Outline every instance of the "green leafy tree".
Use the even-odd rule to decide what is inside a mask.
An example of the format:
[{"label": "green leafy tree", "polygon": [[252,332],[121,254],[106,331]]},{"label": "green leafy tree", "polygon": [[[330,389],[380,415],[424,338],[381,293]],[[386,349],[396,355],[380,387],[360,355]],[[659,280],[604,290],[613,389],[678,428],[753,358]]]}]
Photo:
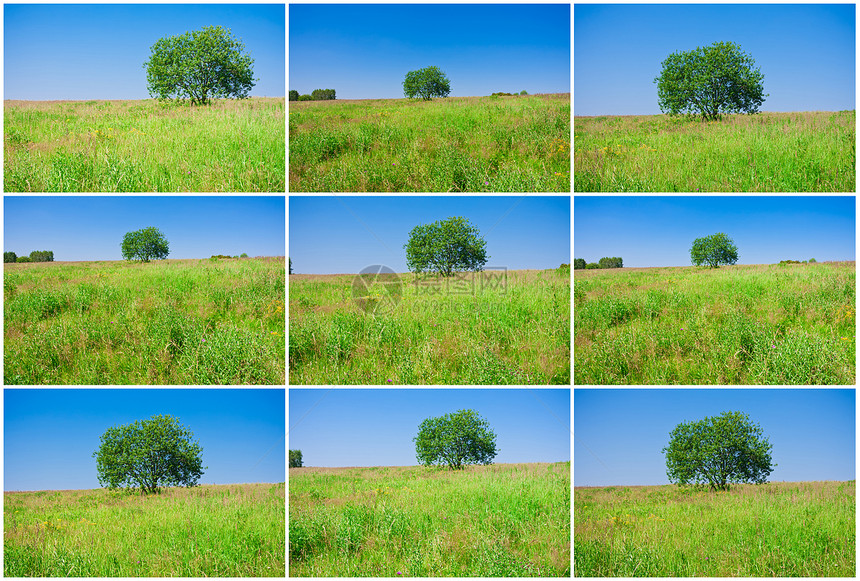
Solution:
[{"label": "green leafy tree", "polygon": [[448,466],[451,470],[464,468],[466,464],[490,464],[498,452],[495,441],[496,435],[490,428],[489,423],[473,410],[461,410],[435,418],[428,418],[421,423],[418,434],[413,440],[416,444],[416,453],[419,463],[426,466],[435,464]]},{"label": "green leafy tree", "polygon": [[447,97],[450,92],[450,82],[444,73],[437,66],[431,66],[423,69],[408,72],[403,83],[404,95],[408,98],[414,98],[419,97],[424,100],[431,100],[432,97]]},{"label": "green leafy tree", "polygon": [[718,119],[722,113],[756,113],[766,96],[763,92],[763,74],[755,66],[754,60],[740,49],[739,45],[729,42],[717,42],[710,46],[671,54],[663,61],[661,74],[654,81],[658,86],[658,102],[662,111],[673,115],[696,112],[704,118]]},{"label": "green leafy tree", "polygon": [[336,100],[336,93],[334,89],[315,89],[311,95],[314,100]]},{"label": "green leafy tree", "polygon": [[587,264],[585,260],[581,258],[575,258],[574,261],[573,265],[575,270],[580,269],[585,269]]},{"label": "green leafy tree", "polygon": [[29,257],[31,262],[50,262],[54,261],[53,251],[31,251]]},{"label": "green leafy tree", "polygon": [[727,490],[730,483],[764,483],[776,465],[772,463],[771,452],[772,446],[764,436],[760,427],[752,422],[746,414],[739,412],[725,412],[720,415],[677,425],[670,434],[669,444],[662,450],[666,458],[667,474],[671,482],[681,484],[708,484],[712,489]]},{"label": "green leafy tree", "polygon": [[140,489],[142,493],[157,492],[162,486],[194,486],[203,474],[202,459],[202,447],[193,440],[193,434],[171,415],[155,415],[147,420],[139,420],[131,424],[111,427],[101,437],[101,445],[93,455],[96,459],[100,485],[112,488],[127,487]]},{"label": "green leafy tree", "polygon": [[154,227],[148,227],[141,230],[126,233],[121,244],[122,255],[125,260],[139,260],[143,262],[148,262],[152,259],[163,259],[167,257],[169,253],[169,244],[161,231]]},{"label": "green leafy tree", "polygon": [[486,243],[480,236],[480,232],[463,217],[452,217],[445,220],[440,220],[428,225],[418,225],[410,232],[408,241],[405,245],[408,269],[414,273],[433,272],[443,276],[451,276],[454,272],[463,270],[480,271],[487,262]]},{"label": "green leafy tree", "polygon": [[599,269],[600,267],[598,263],[589,263],[586,265],[586,269]]},{"label": "green leafy tree", "polygon": [[817,262],[815,258],[810,258],[808,262],[811,263],[815,263]]},{"label": "green leafy tree", "polygon": [[289,450],[289,468],[299,467],[303,466],[302,454],[301,450]]},{"label": "green leafy tree", "polygon": [[17,262],[17,256],[15,252],[11,251],[5,251],[4,254],[4,263],[13,263]]},{"label": "green leafy tree", "polygon": [[623,268],[623,259],[620,257],[604,257],[599,260],[599,265],[601,269],[616,268]]},{"label": "green leafy tree", "polygon": [[291,258],[288,258],[288,274],[293,274],[291,263]]},{"label": "green leafy tree", "polygon": [[528,94],[526,90],[522,90],[519,94],[525,96],[523,95],[528,95]]},{"label": "green leafy tree", "polygon": [[298,101],[299,99],[299,95],[298,91],[294,90],[290,90],[289,93],[289,101]]},{"label": "green leafy tree", "polygon": [[725,233],[718,233],[707,237],[699,238],[694,241],[690,251],[692,263],[697,266],[704,264],[708,264],[711,268],[717,268],[722,264],[728,265],[737,263],[738,257],[738,249],[732,240]]},{"label": "green leafy tree", "polygon": [[150,48],[152,53],[148,61],[144,64],[147,74],[148,89],[151,96],[161,99],[175,98],[179,99],[190,98],[192,104],[207,104],[211,98],[246,98],[256,82],[253,77],[253,58],[243,53],[244,44],[232,36],[230,30],[222,27],[207,26],[200,30],[160,39]]}]

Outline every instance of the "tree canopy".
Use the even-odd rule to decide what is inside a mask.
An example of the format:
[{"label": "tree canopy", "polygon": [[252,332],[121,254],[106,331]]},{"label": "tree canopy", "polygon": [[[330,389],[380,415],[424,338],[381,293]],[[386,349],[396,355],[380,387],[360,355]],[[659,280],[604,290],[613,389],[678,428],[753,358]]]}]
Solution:
[{"label": "tree canopy", "polygon": [[489,423],[473,410],[469,409],[424,420],[419,427],[419,433],[413,440],[416,444],[416,453],[419,463],[426,466],[435,464],[448,466],[451,470],[460,469],[469,464],[490,464],[498,452],[495,441],[496,435],[490,428]]},{"label": "tree canopy", "polygon": [[302,453],[301,450],[289,450],[289,468],[298,467],[302,467],[303,465]]},{"label": "tree canopy", "polygon": [[218,26],[207,26],[200,30],[160,39],[151,47],[152,54],[144,66],[147,72],[148,89],[151,96],[161,99],[175,98],[179,99],[190,98],[192,104],[206,104],[211,98],[246,98],[255,84],[253,76],[253,60],[249,55],[243,54],[244,44],[233,37],[229,29]]},{"label": "tree canopy", "polygon": [[406,250],[407,265],[410,271],[418,273],[433,272],[443,276],[451,276],[456,271],[480,271],[487,262],[486,241],[481,238],[478,230],[462,217],[452,217],[445,220],[440,220],[430,224],[417,226],[410,232],[408,242],[403,246]]},{"label": "tree canopy", "polygon": [[712,489],[726,490],[730,483],[764,483],[773,469],[771,454],[772,446],[763,435],[760,427],[752,422],[746,414],[739,412],[725,412],[720,415],[677,425],[670,434],[669,444],[662,450],[666,457],[667,475],[670,481],[679,484],[709,484]]},{"label": "tree canopy", "polygon": [[155,415],[147,420],[139,420],[131,424],[111,427],[101,437],[101,445],[93,455],[97,461],[98,478],[101,485],[111,488],[126,487],[137,487],[146,493],[157,492],[160,487],[181,485],[194,486],[203,474],[202,459],[202,447],[192,439],[193,434],[179,423],[178,419],[168,415]]},{"label": "tree canopy", "polygon": [[140,230],[126,233],[121,244],[122,255],[125,260],[139,260],[143,262],[148,262],[152,259],[163,259],[167,257],[169,253],[169,244],[161,231],[154,227],[148,227]]},{"label": "tree canopy", "polygon": [[408,72],[403,82],[404,95],[408,98],[412,98],[419,97],[424,100],[431,100],[432,97],[446,97],[450,92],[450,82],[444,73],[437,66],[430,66],[423,69]]},{"label": "tree canopy", "polygon": [[756,67],[753,58],[742,51],[739,45],[731,42],[717,42],[710,46],[698,47],[694,50],[672,53],[663,61],[661,74],[653,80],[658,86],[658,101],[662,111],[673,115],[696,112],[704,118],[717,119],[723,113],[756,113],[766,96],[763,91],[763,74]]},{"label": "tree canopy", "polygon": [[711,268],[716,268],[723,264],[736,264],[738,259],[738,250],[732,239],[723,233],[719,233],[697,239],[694,241],[690,251],[692,263],[697,266],[704,264],[708,264]]}]

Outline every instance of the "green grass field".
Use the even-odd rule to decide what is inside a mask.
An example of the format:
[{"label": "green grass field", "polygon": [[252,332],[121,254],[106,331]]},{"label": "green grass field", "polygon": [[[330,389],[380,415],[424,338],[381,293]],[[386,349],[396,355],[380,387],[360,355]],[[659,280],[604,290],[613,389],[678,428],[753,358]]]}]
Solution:
[{"label": "green grass field", "polygon": [[289,576],[340,577],[570,577],[570,462],[549,464],[507,464],[471,467],[458,471],[420,467],[341,468],[289,468]]},{"label": "green grass field", "polygon": [[281,484],[206,485],[190,488],[169,488],[152,495],[131,494],[123,491],[95,490],[21,492],[4,492],[4,577],[285,577],[285,486]]},{"label": "green grass field", "polygon": [[692,267],[574,271],[574,384],[854,384],[856,379],[855,354],[856,331],[855,322],[856,273],[854,262],[787,265],[733,266],[711,269]]},{"label": "green grass field", "polygon": [[388,291],[370,285],[356,301],[353,297],[354,275],[291,275],[289,289],[289,363],[291,384],[361,384],[380,385],[403,384],[570,384],[570,276],[568,268],[539,271],[508,271],[506,283],[469,273],[461,279],[439,282],[434,277],[418,285],[413,274],[400,275],[403,282],[401,299],[389,308],[369,313],[361,305],[386,300]]},{"label": "green grass field", "polygon": [[284,98],[253,98],[248,100],[219,100],[209,106],[193,107],[149,100],[125,101],[4,101],[4,191],[9,192],[285,192],[285,127]]},{"label": "green grass field", "polygon": [[290,192],[395,191],[472,192],[570,192],[570,93],[511,97],[471,97],[436,99],[428,102],[402,99],[344,101],[291,102],[289,106]]},{"label": "green grass field", "polygon": [[574,190],[582,192],[855,192],[855,110],[835,112],[769,113],[724,116],[722,120],[710,122],[666,115],[633,116],[578,117],[574,119]]},{"label": "green grass field", "polygon": [[4,384],[285,384],[285,270],[283,257],[238,259],[170,260],[147,263],[107,262],[4,264]]},{"label": "green grass field", "polygon": [[682,488],[671,485],[574,489],[574,576],[583,577],[854,577],[856,573],[855,518],[855,481],[751,484],[737,485],[727,492],[712,492],[690,487]]}]

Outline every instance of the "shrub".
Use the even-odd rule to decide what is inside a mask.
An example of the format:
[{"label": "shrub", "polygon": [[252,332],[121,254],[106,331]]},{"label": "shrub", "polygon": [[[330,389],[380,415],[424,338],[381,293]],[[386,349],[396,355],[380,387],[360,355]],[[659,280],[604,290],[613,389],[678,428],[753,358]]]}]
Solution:
[{"label": "shrub", "polygon": [[528,95],[527,91],[525,90],[523,90],[518,94],[523,95]]},{"label": "shrub", "polygon": [[21,257],[17,257],[17,262],[20,263],[27,263],[31,262],[31,259],[27,256],[19,256]]},{"label": "shrub", "polygon": [[305,94],[306,95],[300,95],[298,99],[300,101],[310,101],[314,99],[309,95]]},{"label": "shrub", "polygon": [[598,269],[600,268],[599,264],[595,263],[589,263],[586,265],[586,269]]},{"label": "shrub", "polygon": [[294,90],[290,90],[289,93],[289,101],[298,101],[299,99],[299,95],[298,91]]},{"label": "shrub", "polygon": [[810,258],[808,262],[811,263],[815,263],[817,262],[815,258]]},{"label": "shrub", "polygon": [[241,258],[248,258],[248,254],[247,253],[243,253],[238,257]]},{"label": "shrub", "polygon": [[492,93],[491,96],[515,96],[515,94],[503,92],[495,92],[497,93]]},{"label": "shrub", "polygon": [[623,268],[623,259],[620,257],[602,257],[599,262],[599,267],[604,269],[611,268]]},{"label": "shrub", "polygon": [[229,259],[234,258],[228,255],[219,254],[217,255],[213,255],[209,258],[212,259]]},{"label": "shrub", "polygon": [[573,263],[574,269],[585,269],[586,267],[586,262],[584,259],[580,258],[576,258]]},{"label": "shrub", "polygon": [[15,252],[10,251],[6,251],[5,253],[4,251],[4,263],[15,263],[17,260],[17,256]]}]

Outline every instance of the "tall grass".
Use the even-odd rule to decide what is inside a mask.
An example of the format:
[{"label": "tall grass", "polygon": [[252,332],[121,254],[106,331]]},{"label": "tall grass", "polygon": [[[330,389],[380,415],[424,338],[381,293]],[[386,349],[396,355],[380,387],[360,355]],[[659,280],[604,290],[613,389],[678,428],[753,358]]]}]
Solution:
[{"label": "tall grass", "polygon": [[735,266],[716,269],[680,268],[626,269],[574,271],[574,383],[585,384],[855,384],[856,327],[855,322],[856,275],[854,262],[791,265]]},{"label": "tall grass", "polygon": [[426,102],[401,99],[354,101],[290,102],[289,122],[290,140],[290,191],[423,191],[446,192],[570,192],[570,94],[552,94],[516,97],[449,98]]},{"label": "tall grass", "polygon": [[670,486],[575,488],[574,495],[574,576],[585,577],[852,577],[856,575],[855,516],[855,482],[811,482],[738,485],[725,493]]},{"label": "tall grass", "polygon": [[481,288],[482,277],[435,281],[432,287],[424,287],[411,275],[402,275],[404,282],[401,299],[389,309],[378,309],[374,315],[364,310],[368,301],[380,300],[370,294],[356,301],[353,297],[353,275],[290,275],[289,360],[290,384],[570,384],[570,285],[569,270],[542,271],[508,271],[505,285]]},{"label": "tall grass", "polygon": [[574,121],[574,190],[584,192],[851,192],[855,191],[855,110],[836,112],[771,113],[726,116],[721,120],[703,123],[699,120],[661,115],[642,116],[577,117]]},{"label": "tall grass", "polygon": [[4,264],[4,381],[8,384],[283,384],[285,363],[285,280],[284,261],[282,257],[270,259],[198,260],[170,260],[143,264],[122,262]]},{"label": "tall grass", "polygon": [[207,485],[187,489],[169,488],[158,494],[145,496],[105,490],[10,492],[4,493],[4,577],[285,577],[285,532],[284,483],[276,484]]},{"label": "tall grass", "polygon": [[4,191],[12,192],[285,192],[285,119],[283,98],[255,98],[248,100],[220,100],[208,106],[194,107],[150,100],[132,101],[68,101],[64,102],[8,101],[4,102]]},{"label": "tall grass", "polygon": [[389,577],[435,576],[482,577],[570,577],[570,462],[550,464],[516,464],[470,467],[460,471],[415,467],[325,469],[291,468],[289,479],[289,534],[290,576]]}]

